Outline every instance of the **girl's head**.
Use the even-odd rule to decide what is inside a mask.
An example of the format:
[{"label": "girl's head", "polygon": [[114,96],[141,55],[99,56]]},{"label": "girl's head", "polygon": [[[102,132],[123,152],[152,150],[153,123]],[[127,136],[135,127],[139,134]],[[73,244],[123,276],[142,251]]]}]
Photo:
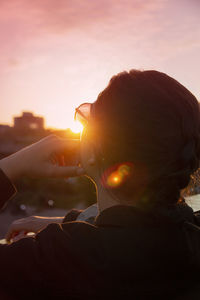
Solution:
[{"label": "girl's head", "polygon": [[108,85],[99,95],[96,101],[92,104],[81,105],[77,110],[77,116],[87,123],[82,136],[81,151],[82,163],[90,177],[95,181],[99,183],[121,202],[131,204],[137,201],[138,205],[172,204],[178,201],[180,194],[180,190],[188,185],[191,175],[199,166],[199,132],[200,118],[198,101],[188,90],[177,81],[163,73],[155,71],[145,71],[131,70],[112,77]]}]

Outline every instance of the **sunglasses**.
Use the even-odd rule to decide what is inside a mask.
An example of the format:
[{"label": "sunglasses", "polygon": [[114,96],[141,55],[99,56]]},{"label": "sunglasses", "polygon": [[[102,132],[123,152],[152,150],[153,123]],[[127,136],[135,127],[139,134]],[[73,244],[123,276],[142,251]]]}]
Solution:
[{"label": "sunglasses", "polygon": [[93,103],[84,103],[82,104],[75,109],[75,113],[74,120],[77,121],[78,121],[84,126],[88,125],[88,122],[91,116],[92,104]]}]

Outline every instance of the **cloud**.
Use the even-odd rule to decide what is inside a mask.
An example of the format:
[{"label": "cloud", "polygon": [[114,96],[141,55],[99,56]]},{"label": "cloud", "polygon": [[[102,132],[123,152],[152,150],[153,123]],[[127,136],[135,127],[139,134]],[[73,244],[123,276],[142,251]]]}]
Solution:
[{"label": "cloud", "polygon": [[132,21],[134,22],[134,18],[139,16],[142,17],[147,11],[150,12],[154,8],[159,9],[159,4],[163,2],[162,0],[157,0],[141,1],[136,0],[132,1],[128,0],[123,0],[119,1],[113,0],[109,0],[93,1],[89,0],[83,1],[79,0],[69,1],[62,0],[58,1],[54,0],[46,0],[42,2],[39,0],[35,0],[37,1],[31,2],[32,9],[36,9],[41,15],[45,25],[48,30],[56,32],[62,32],[70,28],[75,27],[86,26],[98,23],[111,22],[115,21],[115,25],[118,23],[123,22],[128,15],[132,17]]},{"label": "cloud", "polygon": [[[56,108],[65,112],[66,99],[71,99],[78,104],[81,99],[95,99],[97,91],[102,89],[111,75],[121,70],[134,67],[139,68],[163,68],[166,61],[171,67],[172,73],[179,73],[180,66],[183,60],[191,61],[194,57],[198,58],[198,49],[200,41],[199,10],[198,0],[146,0],[41,0],[0,0],[0,45],[1,49],[0,62],[0,91],[5,102],[9,104],[12,99],[18,99],[22,108],[30,103],[35,111],[42,109],[41,113],[48,115],[46,109],[52,105],[52,117]],[[192,66],[198,68],[196,59]],[[191,80],[195,90],[195,80]],[[193,58],[188,53],[193,53]],[[181,59],[176,63],[180,55]]]},{"label": "cloud", "polygon": [[[118,36],[126,36],[128,31],[134,36],[133,40],[141,39],[141,35],[144,34],[142,27],[139,33],[137,28],[149,21],[153,16],[154,12],[159,10],[167,0],[151,0],[147,1],[135,0],[97,0],[93,1],[89,0],[42,0],[16,0],[12,1],[4,0],[0,0],[0,40],[1,52],[0,63],[1,67],[5,66],[13,68],[14,64],[9,61],[19,61],[14,67],[20,67],[20,64],[29,65],[23,62],[27,59],[31,60],[30,55],[34,56],[40,52],[39,56],[49,48],[49,51],[55,48],[57,43],[63,43],[66,49],[66,43],[72,43],[78,47],[84,47],[84,45],[79,46],[79,41],[83,40],[92,39],[99,43],[106,42],[110,43],[114,40],[118,40]],[[146,31],[153,30],[157,30],[149,25]],[[81,38],[81,33],[85,35],[86,38]],[[75,32],[73,38],[69,33]]]},{"label": "cloud", "polygon": [[136,0],[132,1],[132,0],[99,0],[94,1],[88,0],[83,1],[81,0],[35,0],[33,1],[21,0],[10,1],[0,0],[0,19],[2,24],[10,26],[10,25],[15,24],[15,32],[23,26],[24,31],[30,29],[37,32],[40,31],[48,31],[61,33],[70,29],[95,24],[114,20],[119,23],[124,21],[126,17],[131,15],[134,24],[134,18],[142,17],[146,14],[150,15],[154,9],[158,10],[160,6],[166,0],[150,0],[146,1]]},{"label": "cloud", "polygon": [[[56,53],[62,53],[71,54],[89,50],[92,57],[93,51],[100,56],[104,52],[110,55],[113,51],[119,56],[124,52],[131,51],[143,54],[147,51],[152,55],[161,57],[173,55],[184,49],[198,46],[200,42],[197,36],[200,32],[197,18],[186,1],[182,8],[188,8],[180,10],[180,6],[186,0],[177,0],[176,3],[172,0],[150,0],[146,1],[136,0],[97,0],[93,1],[89,0],[33,0],[16,0],[12,1],[4,0],[0,0],[0,41],[1,49],[0,66],[7,65],[8,68],[15,66],[9,61],[17,61],[15,68],[20,68],[20,64],[28,67],[31,62],[37,63],[37,55],[40,63],[45,55],[55,56]],[[94,48],[94,43],[99,46]],[[197,7],[194,4],[192,10]]]}]

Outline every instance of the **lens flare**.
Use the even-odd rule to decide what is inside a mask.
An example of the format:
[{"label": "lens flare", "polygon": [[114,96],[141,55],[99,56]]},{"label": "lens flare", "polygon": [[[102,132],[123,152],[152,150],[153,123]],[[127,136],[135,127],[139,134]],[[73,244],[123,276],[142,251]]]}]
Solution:
[{"label": "lens flare", "polygon": [[115,187],[119,185],[121,181],[121,177],[119,176],[118,172],[114,172],[110,174],[107,179],[107,185],[111,187]]},{"label": "lens flare", "polygon": [[125,182],[125,181],[130,175],[132,170],[133,164],[128,162],[127,163],[119,164],[113,166],[105,171],[102,177],[102,184],[107,187],[112,188],[116,188],[118,187]]},{"label": "lens flare", "polygon": [[130,166],[125,164],[122,164],[118,169],[119,174],[121,174],[121,176],[128,176],[130,172]]}]

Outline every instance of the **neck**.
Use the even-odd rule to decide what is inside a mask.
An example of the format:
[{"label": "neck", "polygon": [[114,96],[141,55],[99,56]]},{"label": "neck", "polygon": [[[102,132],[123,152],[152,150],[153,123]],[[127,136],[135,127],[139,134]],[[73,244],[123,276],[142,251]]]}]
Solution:
[{"label": "neck", "polygon": [[100,212],[108,208],[113,206],[118,205],[121,203],[116,199],[104,188],[103,188],[101,184],[98,184],[96,185],[97,189],[97,201],[98,207]]},{"label": "neck", "polygon": [[129,206],[129,205],[134,206],[138,206],[138,198],[139,200],[142,196],[144,191],[139,189],[131,196],[131,203],[133,204],[128,204],[126,200],[127,199],[119,199],[111,192],[110,192],[103,187],[102,187],[101,183],[96,183],[97,195],[97,202],[98,208],[100,212],[110,207],[123,204]]}]

